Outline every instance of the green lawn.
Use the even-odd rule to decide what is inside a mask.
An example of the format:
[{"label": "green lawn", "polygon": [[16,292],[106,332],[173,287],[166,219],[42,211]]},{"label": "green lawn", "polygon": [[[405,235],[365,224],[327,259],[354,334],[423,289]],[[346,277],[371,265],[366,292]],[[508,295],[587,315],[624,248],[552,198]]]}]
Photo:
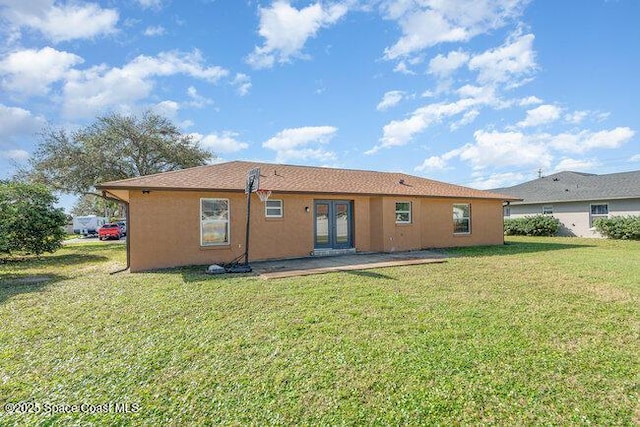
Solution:
[{"label": "green lawn", "polygon": [[[0,425],[36,424],[163,425],[213,424],[394,425],[468,424],[639,425],[640,421],[640,242],[558,238],[509,238],[507,246],[451,250],[447,263],[349,272],[267,281],[252,277],[206,276],[201,267],[142,274],[108,274],[124,265],[124,245],[85,244],[69,246],[39,261],[0,264],[0,404],[29,401],[28,409],[40,409],[40,413],[10,414],[0,408]],[[134,412],[89,413],[107,406],[87,406],[79,413],[44,413],[44,405],[81,404],[134,404]]]}]

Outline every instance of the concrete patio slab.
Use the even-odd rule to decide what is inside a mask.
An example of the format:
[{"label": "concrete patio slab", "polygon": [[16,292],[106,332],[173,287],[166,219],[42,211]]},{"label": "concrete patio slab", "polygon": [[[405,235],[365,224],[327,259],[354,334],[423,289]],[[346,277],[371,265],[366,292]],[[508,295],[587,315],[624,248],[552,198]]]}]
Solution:
[{"label": "concrete patio slab", "polygon": [[326,273],[331,272],[361,270],[386,267],[446,262],[447,255],[433,251],[421,250],[407,252],[385,253],[364,253],[352,255],[317,257],[308,257],[295,259],[255,262],[251,263],[254,273],[264,279],[273,279]]}]

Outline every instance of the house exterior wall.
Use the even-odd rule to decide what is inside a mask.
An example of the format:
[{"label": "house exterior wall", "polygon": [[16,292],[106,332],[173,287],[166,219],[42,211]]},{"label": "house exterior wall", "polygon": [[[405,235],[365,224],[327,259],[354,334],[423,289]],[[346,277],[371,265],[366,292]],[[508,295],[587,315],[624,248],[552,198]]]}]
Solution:
[{"label": "house exterior wall", "polygon": [[[314,250],[314,200],[352,200],[353,224],[353,242],[357,251],[377,251],[392,252],[425,248],[503,244],[502,202],[498,200],[463,200],[424,198],[358,196],[348,197],[318,194],[282,194],[272,193],[270,200],[283,200],[283,218],[266,218],[263,203],[254,195],[251,200],[250,261],[307,256]],[[140,191],[131,191],[129,195],[130,209],[129,238],[132,272],[185,265],[228,263],[244,253],[246,216],[246,194],[235,192],[153,191],[144,194]],[[220,198],[229,200],[230,218],[230,244],[217,246],[200,246],[200,198]],[[471,203],[471,234],[453,235],[452,207],[453,203]],[[410,224],[396,224],[395,202],[412,202],[412,220]]]},{"label": "house exterior wall", "polygon": [[539,204],[516,205],[512,204],[510,207],[511,218],[513,218],[536,215],[542,213],[543,206],[553,206],[553,212],[552,216],[556,218],[561,222],[561,227],[557,235],[564,236],[591,237],[602,237],[598,232],[592,229],[590,210],[592,204],[608,204],[609,212],[609,217],[618,216],[631,216],[640,215],[640,199],[625,199],[621,200],[598,200],[574,202],[545,203]]}]

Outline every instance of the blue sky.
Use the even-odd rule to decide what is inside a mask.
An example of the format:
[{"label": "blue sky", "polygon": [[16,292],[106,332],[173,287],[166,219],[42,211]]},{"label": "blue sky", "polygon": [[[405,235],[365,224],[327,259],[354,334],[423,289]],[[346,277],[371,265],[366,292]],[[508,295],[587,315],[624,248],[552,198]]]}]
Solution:
[{"label": "blue sky", "polygon": [[37,0],[0,0],[0,178],[11,177],[16,165],[25,162],[38,143],[38,132],[47,125],[74,130],[111,111],[139,114],[149,108],[166,116],[218,156],[216,161],[247,160],[402,172],[483,189],[511,185],[561,170],[607,173],[640,169],[638,98],[640,94],[640,2],[636,0],[544,1],[498,0],[245,1],[239,0],[134,0],[94,2]]}]

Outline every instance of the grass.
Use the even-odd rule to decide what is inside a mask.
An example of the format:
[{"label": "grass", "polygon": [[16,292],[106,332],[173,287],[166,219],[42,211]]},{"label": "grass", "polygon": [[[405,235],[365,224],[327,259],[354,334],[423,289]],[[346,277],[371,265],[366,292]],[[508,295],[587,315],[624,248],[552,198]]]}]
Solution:
[{"label": "grass", "polygon": [[[9,414],[0,410],[0,424],[167,425],[214,424],[393,425],[470,424],[639,425],[640,421],[640,248],[639,242],[557,238],[510,238],[506,246],[450,250],[448,263],[339,273],[266,281],[252,277],[206,276],[201,266],[141,274],[108,274],[124,265],[124,245],[85,244],[68,246],[38,261],[0,264],[0,403],[23,401],[41,405],[41,413]],[[111,404],[139,404],[139,411],[126,413],[43,413],[43,404]]]}]

